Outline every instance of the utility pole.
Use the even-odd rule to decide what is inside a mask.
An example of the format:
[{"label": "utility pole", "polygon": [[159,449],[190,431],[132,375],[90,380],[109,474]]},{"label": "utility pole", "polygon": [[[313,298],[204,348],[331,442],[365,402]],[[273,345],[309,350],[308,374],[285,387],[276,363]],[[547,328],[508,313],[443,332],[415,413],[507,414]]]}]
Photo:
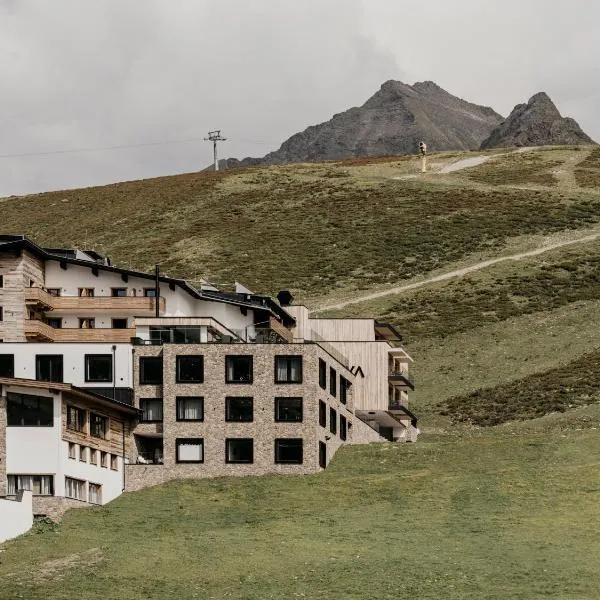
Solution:
[{"label": "utility pole", "polygon": [[217,171],[219,170],[218,160],[217,143],[220,141],[226,141],[227,138],[221,136],[221,132],[222,131],[218,130],[208,132],[208,137],[205,137],[204,140],[213,142],[214,158],[214,170]]}]

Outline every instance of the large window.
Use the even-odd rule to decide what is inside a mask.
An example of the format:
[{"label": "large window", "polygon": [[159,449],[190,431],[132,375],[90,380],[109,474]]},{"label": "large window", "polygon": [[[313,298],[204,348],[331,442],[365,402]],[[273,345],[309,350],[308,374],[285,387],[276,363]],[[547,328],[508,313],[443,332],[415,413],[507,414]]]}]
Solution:
[{"label": "large window", "polygon": [[142,412],[141,422],[150,423],[163,422],[163,398],[147,398],[145,399],[140,399],[140,408]]},{"label": "large window", "polygon": [[86,486],[85,481],[80,480],[68,477],[65,477],[65,497],[78,500],[85,501],[86,499]]},{"label": "large window", "polygon": [[176,357],[176,383],[202,383],[204,379],[204,367],[203,356],[199,355],[184,355]]},{"label": "large window", "polygon": [[226,463],[253,463],[253,438],[231,438],[226,440]]},{"label": "large window", "polygon": [[93,483],[89,483],[88,499],[89,503],[96,504],[102,504],[102,485]]},{"label": "large window", "polygon": [[14,354],[0,354],[0,377],[14,377]]},{"label": "large window", "polygon": [[320,400],[319,403],[319,425],[324,428],[326,427],[326,417],[327,407],[325,402]]},{"label": "large window", "polygon": [[302,356],[275,356],[275,383],[302,383]]},{"label": "large window", "polygon": [[112,321],[111,325],[113,329],[127,329],[128,327],[128,322],[127,318],[113,318]]},{"label": "large window", "polygon": [[17,494],[17,492],[21,490],[30,491],[35,495],[51,496],[54,495],[54,480],[53,475],[8,475],[8,484],[7,495],[12,496]]},{"label": "large window", "polygon": [[204,460],[204,455],[203,450],[204,442],[202,438],[176,438],[176,463],[202,463]]},{"label": "large window", "polygon": [[203,421],[204,417],[204,401],[203,397],[182,397],[180,396],[176,398],[176,421]]},{"label": "large window", "polygon": [[331,395],[335,397],[337,393],[337,375],[336,370],[332,367],[330,367],[329,372],[329,391]]},{"label": "large window", "polygon": [[98,355],[85,354],[85,382],[112,382],[113,376],[113,364],[112,355],[108,354]]},{"label": "large window", "polygon": [[351,386],[351,382],[342,376],[340,376],[340,401],[344,404],[346,404],[348,399],[348,393]]},{"label": "large window", "polygon": [[244,355],[240,356],[226,356],[226,383],[251,384],[253,380],[253,357],[248,355]]},{"label": "large window", "polygon": [[225,401],[226,407],[225,416],[227,422],[249,422],[253,421],[253,397],[226,397]]},{"label": "large window", "polygon": [[108,432],[108,418],[104,416],[94,413],[90,413],[90,432],[91,436],[106,439]]},{"label": "large window", "polygon": [[341,415],[340,416],[340,439],[344,441],[347,439],[347,421],[345,416]]},{"label": "large window", "polygon": [[140,380],[140,384],[157,385],[162,385],[163,381],[163,361],[162,357],[140,357],[140,372],[139,376]]},{"label": "large window", "polygon": [[67,406],[67,428],[74,431],[83,432],[85,431],[86,423],[86,411],[82,409],[72,406]]},{"label": "large window", "polygon": [[280,464],[302,464],[303,460],[303,440],[300,438],[295,438],[291,439],[275,439],[275,463]]},{"label": "large window", "polygon": [[127,295],[127,288],[112,288],[111,291],[111,296],[114,297],[126,297]]},{"label": "large window", "polygon": [[337,415],[336,411],[332,408],[330,408],[330,413],[329,417],[330,421],[329,428],[330,426],[330,431],[333,435],[337,433]]},{"label": "large window", "polygon": [[275,422],[301,422],[303,419],[303,399],[300,397],[277,397],[275,400]]},{"label": "large window", "polygon": [[61,382],[63,381],[63,355],[36,355],[36,378],[38,381]]},{"label": "large window", "polygon": [[324,360],[319,358],[319,386],[323,389],[327,389],[327,366]]},{"label": "large window", "polygon": [[37,427],[52,427],[54,412],[53,408],[54,400],[50,397],[13,393],[8,391],[7,396],[7,426],[14,426]]}]

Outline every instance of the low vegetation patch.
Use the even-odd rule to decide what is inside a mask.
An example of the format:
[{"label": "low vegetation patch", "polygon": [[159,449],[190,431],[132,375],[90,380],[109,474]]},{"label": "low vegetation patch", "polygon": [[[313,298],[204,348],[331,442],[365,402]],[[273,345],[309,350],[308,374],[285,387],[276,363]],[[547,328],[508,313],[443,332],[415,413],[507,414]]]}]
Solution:
[{"label": "low vegetation patch", "polygon": [[589,188],[600,188],[600,148],[595,148],[585,160],[580,163],[575,170],[575,175],[578,186]]},{"label": "low vegetation patch", "polygon": [[479,426],[493,426],[510,421],[531,419],[555,412],[563,412],[571,408],[600,402],[600,389],[597,383],[600,377],[600,348],[561,367],[536,374],[491,388],[478,390],[468,395],[451,397],[442,404],[440,413],[450,417],[454,423],[467,423]]}]

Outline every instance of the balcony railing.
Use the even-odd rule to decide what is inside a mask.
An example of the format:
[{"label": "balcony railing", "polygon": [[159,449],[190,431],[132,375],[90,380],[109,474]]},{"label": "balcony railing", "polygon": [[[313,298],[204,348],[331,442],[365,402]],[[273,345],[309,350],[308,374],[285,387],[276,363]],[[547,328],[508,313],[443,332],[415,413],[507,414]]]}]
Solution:
[{"label": "balcony railing", "polygon": [[398,371],[390,371],[388,376],[390,383],[403,387],[407,387],[414,391],[415,388],[415,383],[413,378],[407,373],[402,372]]},{"label": "balcony railing", "polygon": [[[155,297],[142,297],[124,296],[120,297],[106,296],[53,296],[43,289],[38,287],[32,287],[25,290],[25,300],[27,304],[38,305],[44,310],[49,310],[65,312],[73,312],[83,314],[92,314],[96,312],[113,312],[121,314],[129,314],[135,316],[149,316],[155,314]],[[161,296],[159,300],[159,309],[162,314],[166,308],[166,299]]]},{"label": "balcony railing", "polygon": [[106,342],[125,343],[130,342],[131,338],[135,335],[135,329],[90,328],[54,328],[43,322],[38,320],[25,320],[24,329],[26,337],[37,340],[55,342]]},{"label": "balcony railing", "polygon": [[164,463],[162,450],[158,451],[150,451],[138,452],[136,464],[147,465],[161,465]]}]

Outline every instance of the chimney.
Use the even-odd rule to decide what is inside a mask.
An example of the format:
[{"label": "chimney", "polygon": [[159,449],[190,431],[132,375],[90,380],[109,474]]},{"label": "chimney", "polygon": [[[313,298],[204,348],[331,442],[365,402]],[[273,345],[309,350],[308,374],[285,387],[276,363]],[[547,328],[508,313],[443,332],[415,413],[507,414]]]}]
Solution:
[{"label": "chimney", "polygon": [[287,290],[280,290],[277,295],[277,299],[281,307],[290,306],[293,302],[293,297],[291,293]]}]

